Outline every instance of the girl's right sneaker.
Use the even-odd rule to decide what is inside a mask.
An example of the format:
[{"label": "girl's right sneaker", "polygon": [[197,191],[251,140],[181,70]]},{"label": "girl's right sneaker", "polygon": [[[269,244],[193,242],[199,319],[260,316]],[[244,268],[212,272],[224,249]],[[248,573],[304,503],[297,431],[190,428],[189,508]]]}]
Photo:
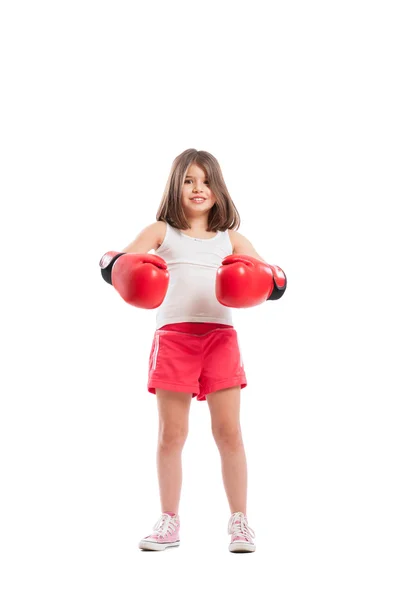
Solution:
[{"label": "girl's right sneaker", "polygon": [[139,544],[139,548],[145,550],[164,550],[169,547],[174,547],[179,546],[180,542],[179,536],[180,524],[179,515],[172,516],[164,512],[153,527],[153,533],[141,540]]}]

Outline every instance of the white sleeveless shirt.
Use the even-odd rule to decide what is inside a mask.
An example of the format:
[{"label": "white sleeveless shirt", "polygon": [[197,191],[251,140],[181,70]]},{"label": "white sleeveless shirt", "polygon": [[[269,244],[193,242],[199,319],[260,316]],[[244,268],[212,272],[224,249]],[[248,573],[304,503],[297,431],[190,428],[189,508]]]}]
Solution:
[{"label": "white sleeveless shirt", "polygon": [[214,237],[209,239],[192,238],[166,223],[166,232],[162,245],[154,252],[166,261],[170,277],[168,289],[164,301],[158,308],[156,316],[156,329],[165,325],[182,322],[208,322],[233,325],[231,308],[225,306],[219,303],[215,294],[216,273],[224,258],[233,253],[233,250],[228,231],[218,231]]}]

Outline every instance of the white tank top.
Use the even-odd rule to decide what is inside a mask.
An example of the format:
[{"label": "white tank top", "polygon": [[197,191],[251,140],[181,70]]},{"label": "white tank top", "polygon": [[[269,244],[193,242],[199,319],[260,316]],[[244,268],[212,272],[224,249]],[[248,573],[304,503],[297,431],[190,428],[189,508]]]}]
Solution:
[{"label": "white tank top", "polygon": [[165,325],[182,322],[211,322],[229,325],[233,325],[231,308],[224,306],[218,302],[215,293],[215,284],[217,270],[225,257],[233,253],[228,231],[218,231],[214,237],[209,239],[192,238],[166,223],[166,233],[162,243],[155,253],[163,258],[167,264],[170,277],[168,289],[164,301],[158,308],[156,316],[156,329]]}]

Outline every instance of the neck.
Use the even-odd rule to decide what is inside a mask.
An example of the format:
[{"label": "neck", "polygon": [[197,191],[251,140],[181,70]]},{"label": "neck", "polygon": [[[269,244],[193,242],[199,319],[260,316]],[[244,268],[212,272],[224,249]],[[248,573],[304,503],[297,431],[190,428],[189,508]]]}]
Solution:
[{"label": "neck", "polygon": [[190,227],[184,231],[205,232],[206,232],[208,227],[208,219],[206,215],[204,215],[200,217],[187,217],[188,222],[190,223]]}]

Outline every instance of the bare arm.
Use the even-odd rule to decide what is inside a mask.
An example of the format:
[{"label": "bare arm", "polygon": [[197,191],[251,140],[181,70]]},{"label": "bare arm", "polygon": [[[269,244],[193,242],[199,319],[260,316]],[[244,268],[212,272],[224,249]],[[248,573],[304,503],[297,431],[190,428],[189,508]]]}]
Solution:
[{"label": "bare arm", "polygon": [[242,254],[256,258],[268,264],[257,252],[249,240],[244,236],[238,232],[234,230],[229,230],[233,234],[232,236],[233,254]]},{"label": "bare arm", "polygon": [[132,242],[125,247],[121,252],[130,253],[138,253],[140,254],[147,253],[151,250],[156,250],[161,243],[163,233],[165,230],[165,223],[158,221],[145,227]]}]

